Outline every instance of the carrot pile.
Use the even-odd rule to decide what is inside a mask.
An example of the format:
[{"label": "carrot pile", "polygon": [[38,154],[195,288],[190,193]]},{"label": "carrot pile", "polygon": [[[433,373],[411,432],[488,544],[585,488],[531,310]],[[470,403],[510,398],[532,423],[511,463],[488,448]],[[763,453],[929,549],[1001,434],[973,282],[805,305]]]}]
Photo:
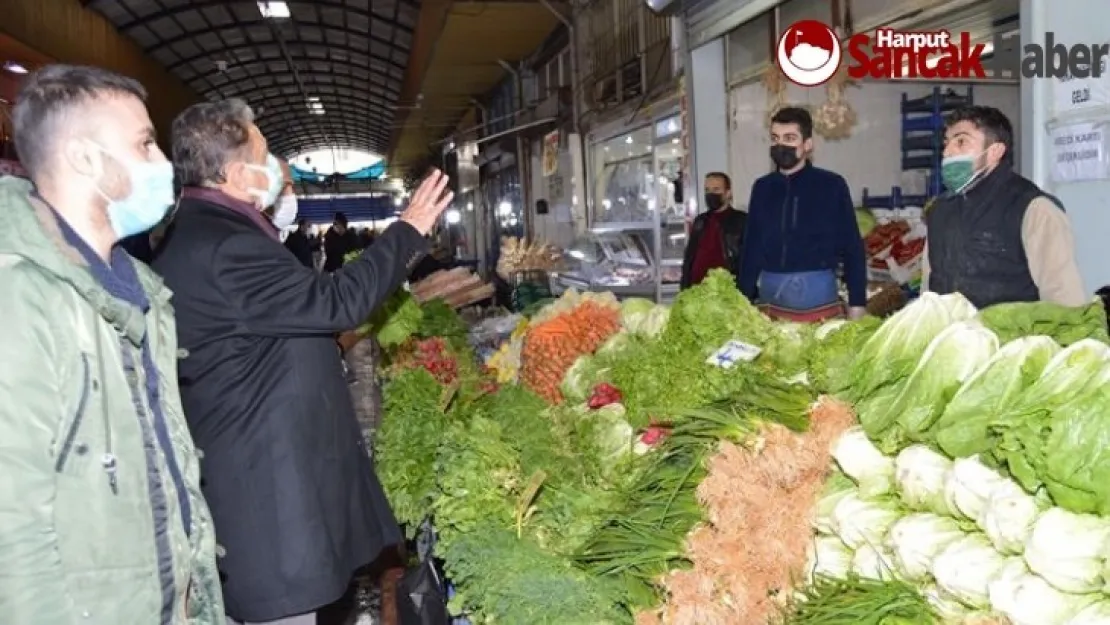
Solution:
[{"label": "carrot pile", "polygon": [[577,306],[530,327],[525,336],[522,349],[520,379],[529,389],[554,404],[563,402],[560,386],[566,372],[580,356],[592,353],[620,329],[619,309],[594,301],[581,301]]}]

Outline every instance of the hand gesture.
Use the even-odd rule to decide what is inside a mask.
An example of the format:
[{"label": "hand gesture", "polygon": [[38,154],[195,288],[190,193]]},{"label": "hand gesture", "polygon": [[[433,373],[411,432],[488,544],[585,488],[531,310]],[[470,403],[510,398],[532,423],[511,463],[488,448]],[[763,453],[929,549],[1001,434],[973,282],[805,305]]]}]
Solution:
[{"label": "hand gesture", "polygon": [[453,192],[446,189],[450,178],[438,170],[434,168],[430,173],[421,183],[411,197],[407,206],[401,215],[400,219],[414,227],[422,235],[428,234],[441,214],[452,201],[454,196]]}]

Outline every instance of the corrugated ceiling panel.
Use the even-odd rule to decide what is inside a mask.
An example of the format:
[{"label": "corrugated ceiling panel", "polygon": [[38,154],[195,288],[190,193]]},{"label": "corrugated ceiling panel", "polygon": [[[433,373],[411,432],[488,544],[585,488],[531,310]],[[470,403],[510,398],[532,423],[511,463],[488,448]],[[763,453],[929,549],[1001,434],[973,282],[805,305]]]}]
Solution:
[{"label": "corrugated ceiling panel", "polygon": [[692,49],[727,33],[738,26],[780,4],[783,0],[684,0],[684,10],[689,44]]}]

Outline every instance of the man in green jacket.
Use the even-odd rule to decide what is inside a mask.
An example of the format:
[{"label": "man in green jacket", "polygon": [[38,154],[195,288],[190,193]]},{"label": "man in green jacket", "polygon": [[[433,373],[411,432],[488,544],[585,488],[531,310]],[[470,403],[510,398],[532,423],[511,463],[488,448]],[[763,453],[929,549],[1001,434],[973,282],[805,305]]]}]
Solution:
[{"label": "man in green jacket", "polygon": [[211,518],[199,489],[199,453],[193,446],[182,412],[176,379],[178,353],[170,292],[150,270],[130,257],[115,243],[158,224],[173,202],[172,169],[155,141],[142,87],[133,80],[96,68],[54,65],[28,77],[13,112],[14,140],[31,181],[0,178],[0,313],[6,337],[0,343],[0,623],[7,625],[222,625],[224,619]]}]

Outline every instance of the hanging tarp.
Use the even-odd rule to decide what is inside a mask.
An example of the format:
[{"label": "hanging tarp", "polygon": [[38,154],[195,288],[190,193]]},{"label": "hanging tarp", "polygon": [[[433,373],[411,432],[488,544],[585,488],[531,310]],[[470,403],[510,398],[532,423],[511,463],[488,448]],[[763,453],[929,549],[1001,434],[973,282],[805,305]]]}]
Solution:
[{"label": "hanging tarp", "polygon": [[362,181],[382,179],[386,173],[386,164],[384,160],[352,172],[346,173],[322,174],[302,169],[291,165],[292,174],[295,182],[322,183],[329,181],[357,180]]}]

